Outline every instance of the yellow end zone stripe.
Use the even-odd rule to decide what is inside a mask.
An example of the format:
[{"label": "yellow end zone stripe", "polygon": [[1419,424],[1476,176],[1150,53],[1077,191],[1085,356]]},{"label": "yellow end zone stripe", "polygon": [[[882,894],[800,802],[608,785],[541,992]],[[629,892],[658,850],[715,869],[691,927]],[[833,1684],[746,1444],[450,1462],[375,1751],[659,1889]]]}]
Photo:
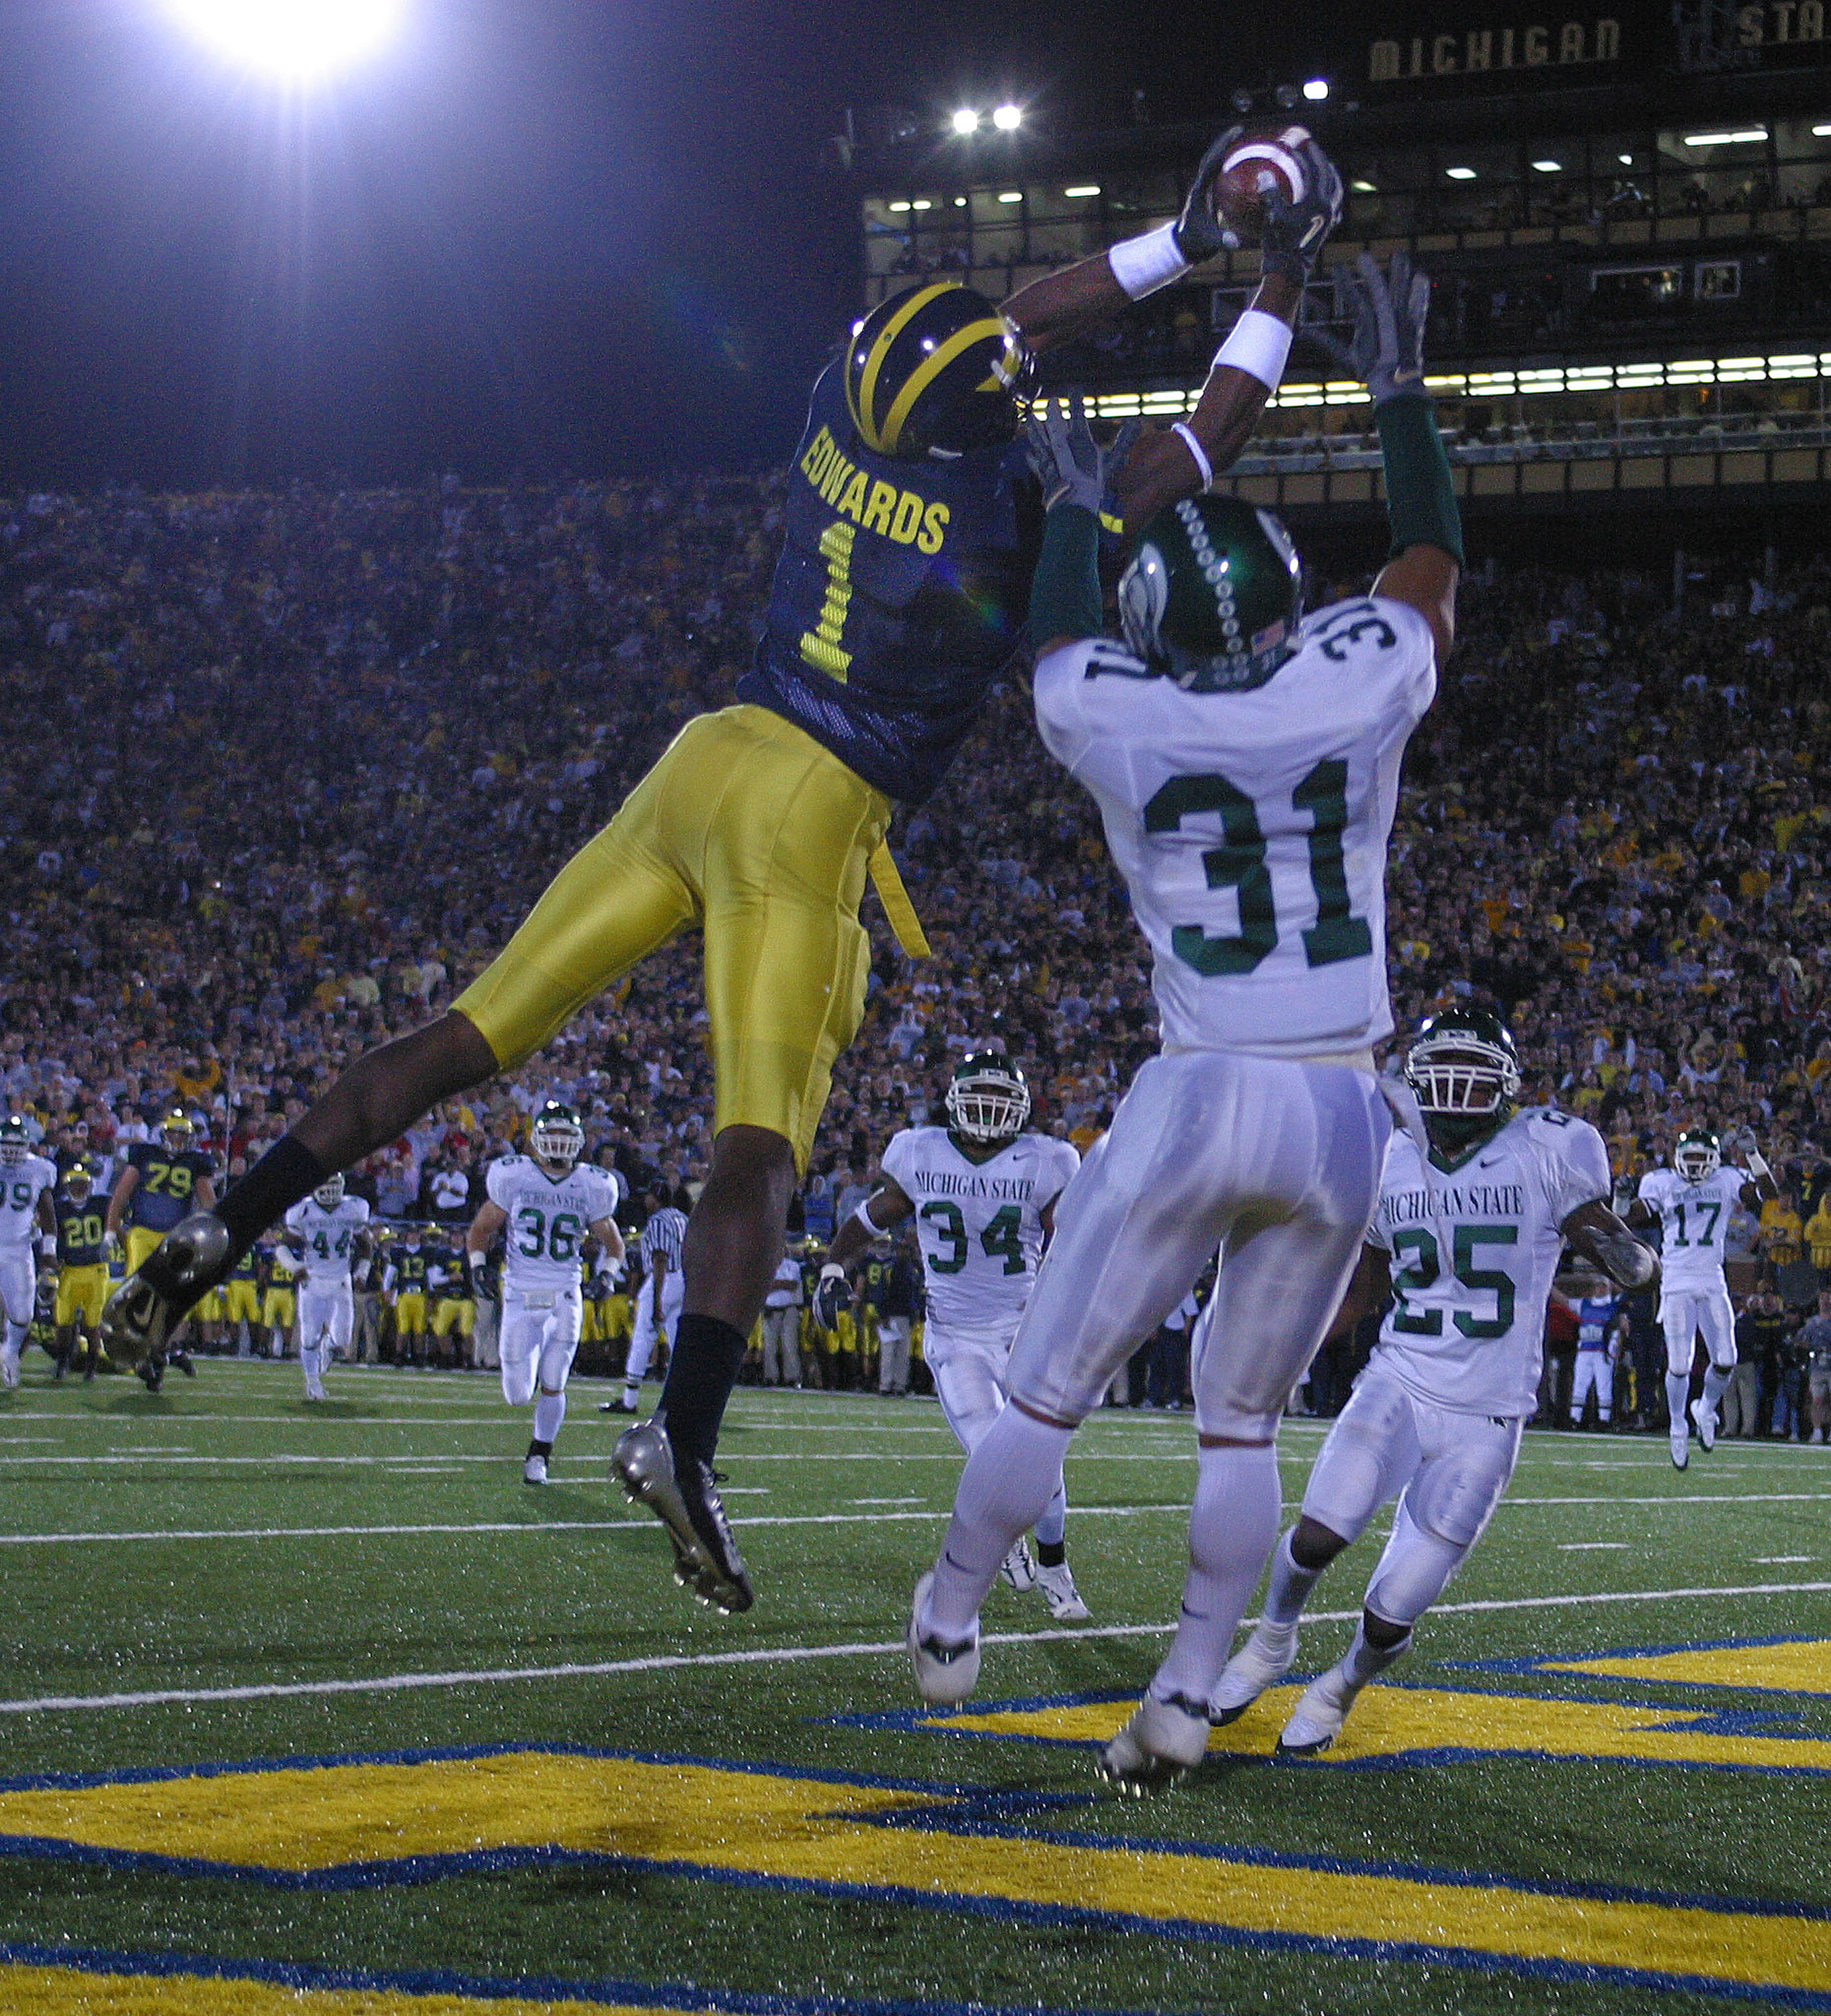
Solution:
[{"label": "yellow end zone stripe", "polygon": [[466,1996],[448,1993],[416,1993],[392,1989],[322,1989],[255,1979],[199,1975],[139,1975],[95,1972],[67,1967],[0,1966],[0,2005],[12,2016],[678,2016],[678,2012],[598,2003]]},{"label": "yellow end zone stripe", "polygon": [[[1343,1733],[1317,1765],[1317,1769],[1455,1751],[1484,1755],[1516,1754],[1621,1760],[1640,1763],[1831,1772],[1831,1737],[1742,1736],[1714,1733],[1710,1711],[1382,1686],[1363,1693]],[[1128,1702],[1068,1705],[938,1717],[925,1726],[978,1734],[1087,1743],[1108,1741],[1131,1709]],[[1302,1689],[1286,1685],[1268,1690],[1238,1722],[1210,1733],[1210,1752],[1268,1757]]]},{"label": "yellow end zone stripe", "polygon": [[1831,1695],[1831,1640],[1818,1639],[1767,1644],[1734,1644],[1541,1661],[1538,1671],[1627,1679],[1777,1690],[1809,1695]]},{"label": "yellow end zone stripe", "polygon": [[0,1795],[0,1831],[127,1852],[305,1873],[438,1854],[460,1859],[502,1848],[552,1846],[707,1874],[877,1891],[941,1909],[970,1903],[1107,1915],[1183,1935],[1192,1925],[1221,1936],[1455,1957],[1670,1976],[1831,1997],[1831,1921],[1788,1912],[1554,1893],[1495,1879],[1267,1861],[1249,1852],[950,1827],[958,1795],[942,1790],[856,1784],[693,1762],[532,1752],[478,1758],[344,1764],[134,1783],[36,1788]]}]

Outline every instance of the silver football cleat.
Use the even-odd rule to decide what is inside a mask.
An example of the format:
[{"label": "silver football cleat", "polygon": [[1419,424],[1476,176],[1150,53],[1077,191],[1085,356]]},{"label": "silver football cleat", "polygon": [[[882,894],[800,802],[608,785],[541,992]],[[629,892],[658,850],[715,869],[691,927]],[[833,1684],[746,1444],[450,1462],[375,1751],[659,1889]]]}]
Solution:
[{"label": "silver football cleat", "polygon": [[977,1633],[964,1643],[952,1645],[923,1632],[921,1620],[934,1578],[932,1569],[920,1578],[914,1593],[905,1640],[918,1690],[923,1701],[931,1706],[959,1706],[970,1697],[977,1684],[982,1659]]},{"label": "silver football cleat", "polygon": [[174,1226],[137,1272],[117,1288],[105,1308],[101,1323],[102,1341],[109,1357],[131,1367],[160,1352],[196,1301],[227,1273],[230,1243],[228,1229],[213,1211],[196,1211]]},{"label": "silver football cleat", "polygon": [[689,1463],[683,1476],[664,1424],[659,1417],[625,1431],[613,1450],[612,1471],[631,1501],[652,1512],[664,1524],[674,1551],[674,1580],[700,1601],[728,1614],[747,1611],[754,1602],[754,1590],[723,1508],[712,1467],[703,1462]]},{"label": "silver football cleat", "polygon": [[1103,1748],[1096,1766],[1099,1775],[1122,1794],[1134,1797],[1168,1789],[1204,1757],[1210,1727],[1205,1708],[1179,1696],[1164,1701],[1148,1694],[1124,1727]]}]

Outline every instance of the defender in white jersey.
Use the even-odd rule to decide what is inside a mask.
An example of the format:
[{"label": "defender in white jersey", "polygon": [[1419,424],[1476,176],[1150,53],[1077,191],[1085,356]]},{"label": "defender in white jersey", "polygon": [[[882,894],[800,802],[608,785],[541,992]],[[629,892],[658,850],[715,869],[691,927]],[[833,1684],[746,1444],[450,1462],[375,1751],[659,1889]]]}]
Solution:
[{"label": "defender in white jersey", "polygon": [[582,1124],[572,1110],[550,1099],[534,1117],[531,1132],[531,1156],[506,1155],[491,1163],[486,1175],[487,1196],[466,1233],[464,1250],[466,1274],[474,1273],[498,1235],[505,1241],[498,1352],[504,1399],[513,1407],[535,1401],[533,1433],[523,1464],[523,1481],[535,1485],[547,1482],[549,1459],[567,1410],[566,1384],[580,1340],[582,1319],[582,1247],[588,1233],[599,1242],[599,1269],[607,1273],[623,1258],[623,1241],[613,1216],[620,1192],[613,1172],[580,1161],[585,1143]]},{"label": "defender in white jersey", "polygon": [[354,1267],[368,1249],[370,1208],[365,1201],[345,1195],[345,1179],[341,1174],[331,1177],[284,1215],[282,1237],[296,1255],[304,1274],[297,1294],[297,1334],[307,1401],[320,1402],[328,1398],[322,1378],[335,1356],[350,1352],[354,1321]]},{"label": "defender in white jersey", "polygon": [[[969,1456],[1005,1406],[1005,1367],[1052,1225],[1056,1201],[1081,1165],[1078,1153],[1069,1143],[1026,1131],[1032,1101],[1023,1072],[1004,1057],[990,1053],[969,1054],[955,1070],[945,1099],[948,1126],[908,1129],[894,1136],[883,1153],[880,1183],[833,1240],[817,1292],[817,1312],[829,1326],[846,1298],[846,1273],[875,1239],[914,1216],[923,1259],[926,1303],[923,1351],[948,1424]],[[1036,1560],[1020,1535],[1006,1556],[1002,1572],[1016,1590],[1040,1587],[1056,1618],[1077,1622],[1090,1616],[1066,1561],[1066,1490],[1061,1482],[1035,1522]]]},{"label": "defender in white jersey", "polygon": [[1772,1173],[1751,1134],[1746,1136],[1746,1171],[1724,1165],[1717,1135],[1696,1129],[1680,1136],[1669,1169],[1653,1169],[1642,1177],[1628,1222],[1638,1226],[1660,1226],[1663,1284],[1659,1310],[1668,1352],[1666,1379],[1671,1461],[1681,1471],[1689,1465],[1688,1397],[1696,1339],[1701,1332],[1710,1359],[1700,1398],[1689,1409],[1706,1452],[1714,1447],[1718,1407],[1738,1361],[1732,1309],[1724,1273],[1724,1245],[1730,1219],[1738,1201],[1754,1210],[1778,1193]]},{"label": "defender in white jersey", "polygon": [[34,1318],[37,1283],[34,1241],[54,1255],[56,1229],[51,1201],[57,1183],[57,1171],[52,1161],[32,1152],[31,1139],[23,1118],[15,1114],[0,1123],[0,1314],[3,1314],[4,1331],[0,1336],[0,1388],[15,1388],[20,1384],[20,1359]]},{"label": "defender in white jersey", "polygon": [[1221,1264],[1192,1354],[1200,1470],[1190,1528],[1190,1566],[1176,1638],[1136,1715],[1103,1755],[1105,1774],[1130,1791],[1166,1784],[1205,1752],[1209,1701],[1243,1611],[1276,1537],[1280,1499],[1275,1442],[1281,1411],[1342,1298],[1373,1211],[1390,1123],[1370,1049],[1392,1027],[1384,974],[1383,874],[1404,746],[1434,695],[1438,657],[1449,647],[1462,549],[1453,485],[1423,382],[1422,343],[1429,285],[1395,257],[1390,280],[1363,260],[1358,337],[1384,447],[1394,553],[1369,595],[1301,618],[1301,569],[1285,529],[1271,514],[1214,495],[1173,506],[1147,525],[1118,588],[1125,645],[1101,638],[1096,545],[1105,460],[1083,420],[1046,415],[1031,430],[1049,508],[1031,602],[1038,721],[1046,744],[1095,797],[1153,959],[1164,1047],[1141,1071],[1059,1206],[1057,1233],[1012,1349],[1006,1409],[967,1462],[942,1557],[916,1589],[908,1637],[919,1690],[931,1701],[963,1701],[977,1679],[979,1604],[1005,1552],[1049,1499],[1068,1441],[1131,1352],[1182,1301],[1218,1248]]},{"label": "defender in white jersey", "polygon": [[1382,1505],[1400,1496],[1391,1534],[1366,1589],[1359,1627],[1347,1657],[1316,1680],[1297,1705],[1278,1744],[1282,1753],[1315,1754],[1334,1741],[1360,1689],[1408,1648],[1416,1625],[1478,1540],[1509,1482],[1540,1379],[1545,1309],[1566,1242],[1628,1287],[1651,1281],[1658,1262],[1609,1208],[1610,1170],[1603,1138],[1590,1124],[1552,1109],[1516,1109],[1520,1067],[1512,1035],[1485,1011],[1453,1009],[1426,1023],[1406,1054],[1405,1078],[1424,1118],[1425,1140],[1401,1131],[1389,1143],[1379,1201],[1361,1265],[1331,1334],[1350,1330],[1389,1288],[1392,1298],[1375,1351],[1311,1471],[1300,1519],[1275,1552],[1261,1621],[1221,1675],[1209,1705],[1212,1721],[1232,1723],[1295,1662],[1300,1611],[1323,1568],[1360,1536]]}]

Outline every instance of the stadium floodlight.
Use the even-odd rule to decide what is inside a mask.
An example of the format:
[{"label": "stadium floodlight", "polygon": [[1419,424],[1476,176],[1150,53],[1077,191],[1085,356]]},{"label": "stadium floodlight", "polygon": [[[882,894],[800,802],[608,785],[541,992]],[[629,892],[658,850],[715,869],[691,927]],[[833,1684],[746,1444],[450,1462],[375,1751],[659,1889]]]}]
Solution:
[{"label": "stadium floodlight", "polygon": [[1070,199],[1081,199],[1097,197],[1102,193],[1101,185],[1089,183],[1066,187],[1063,191],[1064,196]]},{"label": "stadium floodlight", "polygon": [[1740,144],[1751,144],[1766,141],[1769,136],[1766,128],[1750,128],[1684,135],[1683,144],[1689,147],[1702,148]]},{"label": "stadium floodlight", "polygon": [[1023,115],[1022,108],[1015,103],[1006,102],[996,107],[992,114],[992,123],[997,130],[1005,132],[1016,131],[1022,124]]},{"label": "stadium floodlight", "polygon": [[1534,160],[1531,165],[1535,171],[1544,173],[1555,173],[1562,171],[1563,164],[1556,160],[1547,158]]},{"label": "stadium floodlight", "polygon": [[1350,185],[1354,192],[1361,193],[1378,193],[1376,185],[1364,178],[1355,178]]},{"label": "stadium floodlight", "polygon": [[1302,88],[1304,99],[1312,103],[1318,103],[1326,100],[1329,95],[1329,85],[1326,79],[1318,77],[1306,81]]},{"label": "stadium floodlight", "polygon": [[1460,181],[1471,180],[1477,178],[1477,170],[1466,166],[1451,166],[1445,169],[1445,173],[1448,178]]},{"label": "stadium floodlight", "polygon": [[1813,125],[1810,131],[1813,137],[1826,137],[1831,136],[1831,122],[1821,122]]},{"label": "stadium floodlight", "polygon": [[997,200],[1001,203],[1014,203],[1022,201],[1022,191],[1005,191],[997,193]]},{"label": "stadium floodlight", "polygon": [[308,82],[373,54],[399,30],[405,0],[166,0],[168,6],[199,38],[232,62],[284,81]]},{"label": "stadium floodlight", "polygon": [[971,135],[978,131],[980,123],[980,113],[970,108],[962,107],[954,112],[951,120],[951,130],[957,135],[963,136]]}]

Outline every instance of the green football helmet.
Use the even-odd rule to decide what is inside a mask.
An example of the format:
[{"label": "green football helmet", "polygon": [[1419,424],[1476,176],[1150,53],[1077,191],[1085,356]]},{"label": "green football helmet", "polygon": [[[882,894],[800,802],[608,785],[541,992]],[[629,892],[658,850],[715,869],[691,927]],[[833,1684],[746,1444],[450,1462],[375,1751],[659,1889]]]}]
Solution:
[{"label": "green football helmet", "polygon": [[1426,1118],[1487,1122],[1502,1114],[1516,1098],[1522,1077],[1513,1036],[1496,1016],[1484,1010],[1455,1006],[1425,1021],[1406,1053],[1404,1075]]},{"label": "green football helmet", "polygon": [[336,1172],[315,1187],[311,1193],[315,1201],[326,1212],[334,1212],[340,1205],[344,1198],[346,1186],[344,1174]]},{"label": "green football helmet", "polygon": [[944,1101],[951,1131],[975,1146],[983,1147],[1014,1141],[1023,1131],[1031,1110],[1031,1094],[1022,1071],[1007,1058],[991,1053],[968,1054],[955,1069]]},{"label": "green football helmet", "polygon": [[16,1168],[23,1165],[31,1153],[31,1141],[24,1119],[18,1114],[11,1114],[0,1125],[0,1167]]},{"label": "green football helmet", "polygon": [[1017,398],[1026,395],[1034,378],[1034,359],[1017,329],[989,300],[957,281],[924,283],[887,298],[853,328],[845,356],[845,392],[849,415],[862,441],[878,453],[905,459],[951,459],[973,450],[1009,444],[1017,433]]},{"label": "green football helmet", "polygon": [[1149,521],[1117,586],[1121,627],[1129,650],[1189,690],[1207,693],[1246,690],[1264,684],[1295,650],[1304,601],[1302,566],[1288,532],[1275,514],[1232,498],[1204,495],[1170,505]]},{"label": "green football helmet", "polygon": [[1690,1129],[1680,1136],[1673,1153],[1673,1168],[1686,1183],[1699,1183],[1707,1179],[1718,1170],[1721,1164],[1721,1143],[1716,1133],[1703,1129]]},{"label": "green football helmet", "polygon": [[577,1113],[557,1100],[549,1099],[535,1114],[531,1127],[531,1144],[536,1160],[552,1166],[570,1168],[578,1161],[585,1150],[585,1132]]}]

